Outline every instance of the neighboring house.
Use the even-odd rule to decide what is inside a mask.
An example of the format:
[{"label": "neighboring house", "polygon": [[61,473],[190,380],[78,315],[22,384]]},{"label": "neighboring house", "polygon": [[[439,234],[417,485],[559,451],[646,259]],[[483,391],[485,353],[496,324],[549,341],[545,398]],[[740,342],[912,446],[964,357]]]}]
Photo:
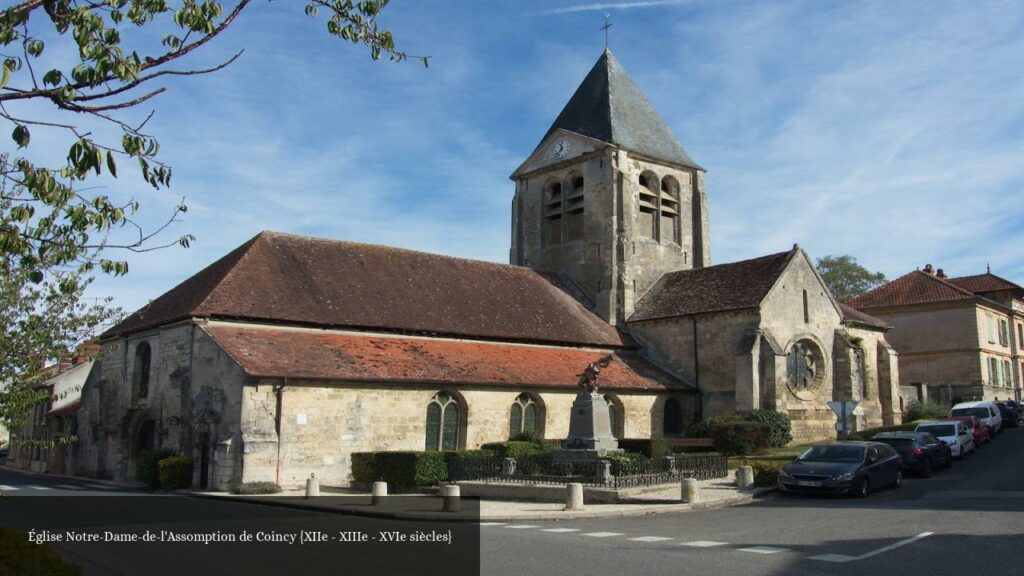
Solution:
[{"label": "neighboring house", "polygon": [[[56,364],[44,369],[49,373],[47,379],[38,385],[50,393],[51,398],[30,408],[23,423],[12,434],[12,446],[6,465],[36,472],[62,474],[74,472],[76,444],[72,437],[77,426],[76,418],[82,389],[91,374],[94,362],[80,355],[73,362]],[[24,440],[42,442],[46,445],[35,445]]]},{"label": "neighboring house", "polygon": [[510,266],[377,246],[269,232],[261,233],[104,333],[96,377],[85,386],[78,421],[78,471],[88,476],[131,478],[143,452],[162,446],[194,457],[194,486],[226,489],[247,481],[271,481],[294,487],[313,475],[330,485],[349,484],[353,452],[381,450],[442,450],[472,448],[526,431],[548,439],[565,438],[578,382],[594,362],[601,366],[597,384],[609,403],[615,435],[633,438],[680,437],[698,418],[764,407],[790,412],[798,440],[835,437],[827,400],[863,399],[858,427],[900,421],[893,404],[897,358],[885,341],[885,323],[836,304],[801,249],[736,263],[712,266],[704,175],[611,53],[605,51],[530,157],[516,170]]},{"label": "neighboring house", "polygon": [[853,299],[849,304],[884,320],[893,327],[888,339],[900,354],[900,379],[906,401],[930,399],[943,403],[983,399],[1020,399],[1024,382],[1024,356],[1020,353],[1024,342],[1024,288],[991,273],[949,279],[941,269],[935,270],[929,265],[922,270],[912,272]]}]

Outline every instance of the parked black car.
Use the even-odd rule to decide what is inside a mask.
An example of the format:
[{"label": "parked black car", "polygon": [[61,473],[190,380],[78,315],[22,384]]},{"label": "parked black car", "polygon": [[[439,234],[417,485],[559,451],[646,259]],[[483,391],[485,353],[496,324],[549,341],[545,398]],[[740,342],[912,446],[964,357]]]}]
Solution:
[{"label": "parked black car", "polygon": [[1021,405],[1014,401],[1009,400],[1004,402],[996,402],[996,405],[1000,411],[1003,419],[1004,426],[1009,427],[1019,427],[1024,419],[1024,413],[1022,410]]},{"label": "parked black car", "polygon": [[923,432],[888,432],[877,434],[872,437],[872,441],[884,443],[895,449],[902,459],[905,470],[912,470],[925,477],[931,476],[933,469],[937,467],[951,467],[953,460],[951,449],[947,444],[931,434]]},{"label": "parked black car", "polygon": [[901,487],[903,482],[902,460],[897,452],[889,445],[876,442],[837,442],[831,444],[815,445],[781,469],[778,476],[778,486],[785,491],[795,493],[847,494],[866,497],[871,490],[890,485]]}]

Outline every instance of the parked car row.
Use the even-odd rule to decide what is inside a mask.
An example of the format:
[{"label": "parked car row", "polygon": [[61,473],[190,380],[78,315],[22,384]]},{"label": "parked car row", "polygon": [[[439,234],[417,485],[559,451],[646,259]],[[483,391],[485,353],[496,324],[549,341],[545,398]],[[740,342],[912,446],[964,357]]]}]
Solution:
[{"label": "parked car row", "polygon": [[992,441],[1007,426],[1017,426],[1023,422],[1019,404],[1010,401],[1005,403],[985,402],[967,402],[953,406],[948,417],[938,420],[919,422],[913,431],[879,433],[866,442],[837,442],[813,446],[778,471],[778,486],[786,492],[797,493],[844,494],[865,497],[873,490],[887,486],[902,487],[905,472],[911,472],[926,477],[931,475],[936,468],[950,468],[953,462],[975,452],[977,448]]}]

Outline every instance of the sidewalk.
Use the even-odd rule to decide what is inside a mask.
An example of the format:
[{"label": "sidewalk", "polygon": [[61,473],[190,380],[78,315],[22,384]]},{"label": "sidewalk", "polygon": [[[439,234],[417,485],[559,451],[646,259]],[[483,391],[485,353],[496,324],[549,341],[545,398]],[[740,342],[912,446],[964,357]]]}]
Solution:
[{"label": "sidewalk", "polygon": [[[371,505],[370,496],[365,493],[342,489],[322,488],[320,497],[305,499],[303,490],[290,490],[274,495],[245,496],[226,493],[188,492],[193,496],[241,501],[310,510],[389,518],[409,519],[502,521],[539,520],[555,521],[582,518],[631,517],[711,509],[747,503],[775,488],[758,488],[751,491],[739,491],[729,478],[699,481],[702,499],[698,503],[680,503],[680,485],[670,485],[630,497],[628,502],[613,504],[585,504],[584,510],[566,511],[562,503],[496,500],[480,500],[480,515],[442,512],[442,498],[432,495],[402,495],[402,504],[399,508]],[[346,498],[330,498],[330,496],[345,496]]]}]

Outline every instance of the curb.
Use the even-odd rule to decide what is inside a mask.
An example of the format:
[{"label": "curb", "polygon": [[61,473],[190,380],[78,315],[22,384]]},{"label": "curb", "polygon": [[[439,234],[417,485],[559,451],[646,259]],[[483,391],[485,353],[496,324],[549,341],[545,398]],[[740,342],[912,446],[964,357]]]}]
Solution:
[{"label": "curb", "polygon": [[4,471],[33,477],[59,479],[81,481],[132,489],[149,488],[147,485],[136,482],[125,482],[79,476],[46,473],[34,472],[8,466],[3,464],[0,469]]},{"label": "curb", "polygon": [[[467,518],[449,515],[443,512],[390,512],[369,508],[329,507],[307,502],[277,500],[272,497],[253,497],[186,491],[178,492],[182,495],[200,498],[240,502],[318,512],[378,518],[408,520],[424,520],[458,522],[493,521],[561,521],[585,518],[612,518],[637,517],[716,509],[753,502],[756,498],[777,491],[777,487],[762,487],[743,494],[710,502],[669,504],[650,504],[650,509],[606,510],[559,511],[519,514],[482,514],[478,517]],[[645,506],[642,504],[633,504],[630,506]],[[619,506],[613,504],[596,506]]]}]

